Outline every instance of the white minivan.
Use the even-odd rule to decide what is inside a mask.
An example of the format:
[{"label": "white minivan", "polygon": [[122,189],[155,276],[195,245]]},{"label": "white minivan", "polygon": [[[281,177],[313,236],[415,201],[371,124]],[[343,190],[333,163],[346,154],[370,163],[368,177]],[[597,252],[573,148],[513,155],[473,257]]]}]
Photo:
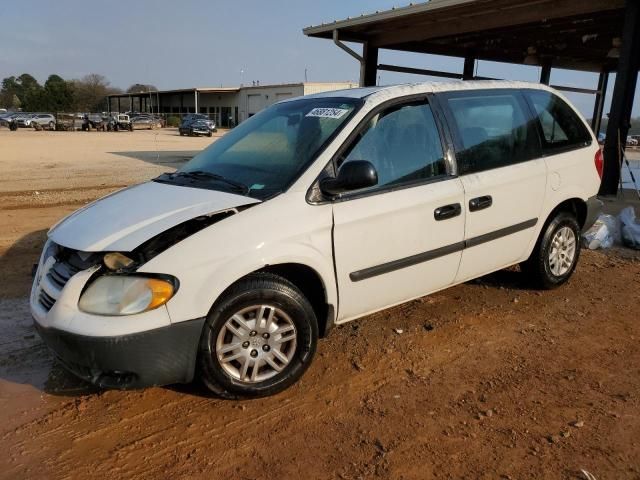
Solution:
[{"label": "white minivan", "polygon": [[77,375],[102,387],[131,388],[201,380],[213,393],[232,398],[266,395],[283,390],[301,377],[314,356],[317,340],[334,326],[518,263],[536,286],[549,289],[565,283],[579,260],[580,232],[592,224],[600,204],[596,198],[603,166],[601,149],[586,123],[561,95],[544,86],[516,82],[473,81],[366,88],[324,93],[283,101],[248,119],[174,172],[117,192],[74,212],[51,229],[38,266],[30,300],[36,329],[64,366]]}]

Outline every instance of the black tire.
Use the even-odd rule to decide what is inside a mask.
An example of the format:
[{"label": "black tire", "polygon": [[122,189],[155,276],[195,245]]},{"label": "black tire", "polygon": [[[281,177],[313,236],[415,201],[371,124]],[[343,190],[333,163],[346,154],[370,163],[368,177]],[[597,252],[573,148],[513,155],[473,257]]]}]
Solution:
[{"label": "black tire", "polygon": [[208,137],[212,137],[213,135],[213,134],[210,130],[207,135]]},{"label": "black tire", "polygon": [[49,130],[53,131],[54,129],[55,131],[55,124],[52,120],[50,123],[49,121],[48,127],[49,125]]},{"label": "black tire", "polygon": [[[543,229],[531,255],[528,260],[521,264],[521,269],[535,287],[543,289],[554,289],[567,282],[575,270],[580,256],[580,235],[581,229],[574,214],[567,211],[561,211],[549,220]],[[553,274],[549,256],[552,246],[552,242],[557,232],[566,226],[573,232],[575,244],[575,252],[570,266],[567,271],[559,275]]]},{"label": "black tire", "polygon": [[[316,348],[318,336],[317,320],[313,309],[309,302],[299,289],[286,279],[269,273],[257,273],[249,276],[232,286],[216,303],[208,315],[203,330],[200,342],[198,355],[199,377],[209,390],[220,397],[233,399],[262,397],[275,394],[287,388],[300,379],[312,361]],[[222,368],[215,353],[217,337],[227,321],[238,312],[245,308],[265,303],[272,305],[286,313],[294,324],[297,336],[295,350],[289,362],[282,371],[263,381],[252,383],[244,382],[234,378]]]}]

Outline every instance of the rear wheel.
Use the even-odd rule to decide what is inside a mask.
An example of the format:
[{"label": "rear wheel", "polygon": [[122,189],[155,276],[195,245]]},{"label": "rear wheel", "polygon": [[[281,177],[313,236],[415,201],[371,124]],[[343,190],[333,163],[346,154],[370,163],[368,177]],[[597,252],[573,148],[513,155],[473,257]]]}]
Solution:
[{"label": "rear wheel", "polygon": [[537,287],[547,289],[555,288],[567,282],[573,273],[577,265],[580,253],[580,227],[574,214],[562,210],[547,223],[529,259],[520,266],[523,271]]},{"label": "rear wheel", "polygon": [[51,130],[55,130],[55,124],[52,120],[48,125],[50,131]]},{"label": "rear wheel", "polygon": [[315,352],[318,334],[317,321],[312,307],[302,293],[292,284],[285,279],[271,274],[261,273],[252,275],[234,285],[218,302],[207,317],[200,342],[199,355],[200,376],[204,383],[213,393],[226,398],[255,397],[275,394],[287,388],[299,379],[307,369]]}]

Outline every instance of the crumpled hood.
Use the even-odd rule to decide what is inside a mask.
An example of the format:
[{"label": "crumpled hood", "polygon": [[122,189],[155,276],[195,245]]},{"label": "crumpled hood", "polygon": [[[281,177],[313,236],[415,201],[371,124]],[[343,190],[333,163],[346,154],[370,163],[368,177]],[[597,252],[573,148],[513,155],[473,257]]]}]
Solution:
[{"label": "crumpled hood", "polygon": [[86,252],[107,251],[131,251],[144,242],[170,228],[193,218],[259,202],[249,197],[212,190],[171,185],[157,182],[148,182],[116,192],[92,203],[73,213],[51,229],[48,235],[51,240],[66,247]]}]

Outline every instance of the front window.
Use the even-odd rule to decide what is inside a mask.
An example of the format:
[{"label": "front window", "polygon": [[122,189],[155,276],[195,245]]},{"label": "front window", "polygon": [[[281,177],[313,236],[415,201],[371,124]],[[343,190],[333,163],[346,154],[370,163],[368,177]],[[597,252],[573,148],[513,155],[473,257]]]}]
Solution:
[{"label": "front window", "polygon": [[366,160],[372,163],[378,173],[378,184],[370,190],[422,182],[447,173],[440,137],[430,105],[424,101],[392,107],[373,116],[354,143],[338,161],[338,166],[354,160]]},{"label": "front window", "polygon": [[310,164],[329,141],[333,138],[360,106],[361,100],[345,98],[304,98],[274,105],[247,120],[197,155],[176,173],[162,175],[156,181],[241,193],[259,199],[265,199],[284,191]]}]

